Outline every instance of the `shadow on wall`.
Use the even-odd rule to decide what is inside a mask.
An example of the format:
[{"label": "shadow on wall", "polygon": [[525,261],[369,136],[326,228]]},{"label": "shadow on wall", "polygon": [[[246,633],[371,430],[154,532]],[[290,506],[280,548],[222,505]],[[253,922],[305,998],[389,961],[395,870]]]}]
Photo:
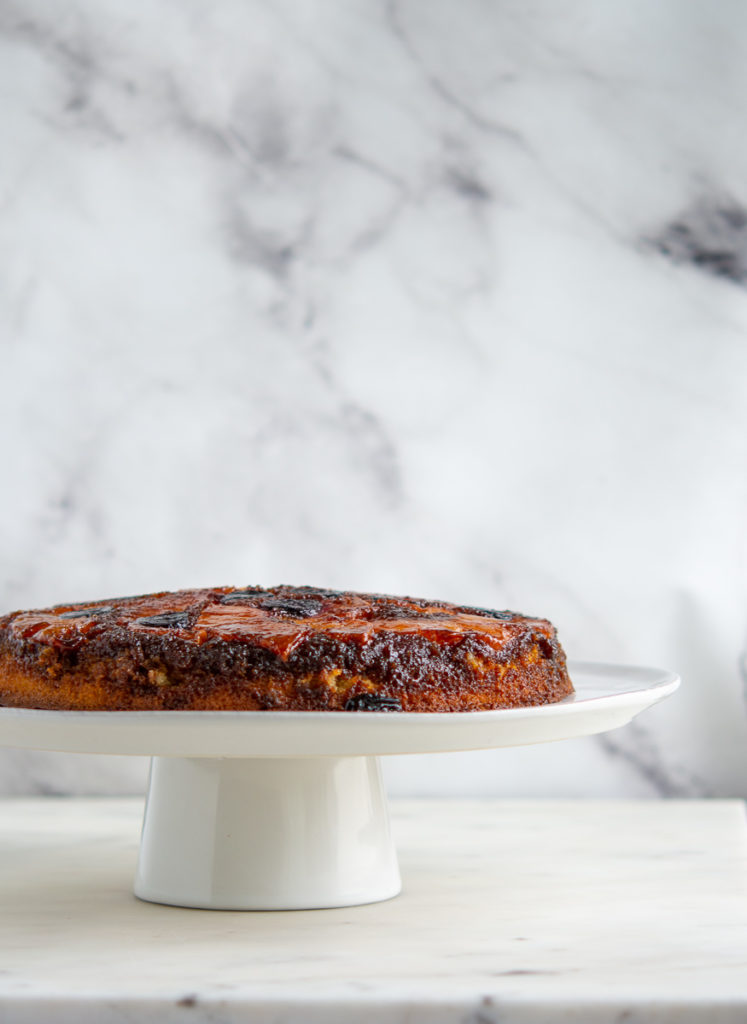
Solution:
[{"label": "shadow on wall", "polygon": [[75,796],[80,795],[144,795],[148,780],[149,759],[145,757],[134,757],[82,754],[67,754],[35,751],[0,749],[0,795],[15,795]]}]

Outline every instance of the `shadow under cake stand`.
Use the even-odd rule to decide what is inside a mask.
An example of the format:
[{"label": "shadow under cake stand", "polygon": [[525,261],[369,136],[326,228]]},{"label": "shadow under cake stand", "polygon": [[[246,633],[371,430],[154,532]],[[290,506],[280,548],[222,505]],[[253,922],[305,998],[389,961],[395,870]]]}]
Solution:
[{"label": "shadow under cake stand", "polygon": [[380,767],[381,755],[474,750],[532,744],[603,732],[627,724],[635,715],[671,694],[679,684],[678,676],[659,669],[576,663],[568,666],[577,692],[561,702],[537,707],[462,713],[303,712],[202,712],[198,711],[84,712],[0,708],[0,745],[65,752],[152,756],[134,892],[142,900],[195,908],[272,910],[341,907],[385,900],[398,895],[401,885]]}]

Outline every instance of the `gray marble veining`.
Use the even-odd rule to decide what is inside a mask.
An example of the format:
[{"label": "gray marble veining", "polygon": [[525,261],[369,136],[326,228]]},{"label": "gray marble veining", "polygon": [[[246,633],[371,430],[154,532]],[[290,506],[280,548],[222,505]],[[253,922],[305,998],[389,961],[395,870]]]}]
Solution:
[{"label": "gray marble veining", "polygon": [[[744,794],[747,783],[747,716],[743,695],[747,546],[747,142],[747,13],[733,3],[500,3],[397,0],[154,3],[6,0],[0,6],[0,268],[0,422],[6,439],[0,512],[0,604],[7,609],[189,585],[293,582],[418,594],[542,614],[554,619],[571,658],[663,665],[683,674],[676,699],[618,735],[547,748],[388,764],[394,791],[618,795]],[[0,792],[138,788],[145,776],[142,764],[0,753]]]}]

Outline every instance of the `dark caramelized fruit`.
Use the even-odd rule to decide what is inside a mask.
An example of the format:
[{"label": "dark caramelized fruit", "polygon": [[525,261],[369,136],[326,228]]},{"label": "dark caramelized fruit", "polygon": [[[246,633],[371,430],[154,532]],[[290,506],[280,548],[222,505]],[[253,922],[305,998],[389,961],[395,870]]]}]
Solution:
[{"label": "dark caramelized fruit", "polygon": [[190,614],[187,612],[167,612],[159,614],[135,619],[134,623],[139,626],[182,629],[186,629],[190,623]]},{"label": "dark caramelized fruit", "polygon": [[270,611],[280,614],[298,618],[305,618],[317,615],[322,611],[322,605],[320,601],[309,598],[297,600],[276,598],[267,598],[258,602],[257,607],[261,609]]},{"label": "dark caramelized fruit", "polygon": [[395,698],[387,697],[369,693],[361,693],[348,699],[343,710],[351,712],[368,711],[401,712],[402,707],[399,701]]},{"label": "dark caramelized fruit", "polygon": [[59,618],[66,619],[87,618],[110,613],[115,609],[110,605],[101,605],[99,606],[75,609],[64,613],[59,613]]}]

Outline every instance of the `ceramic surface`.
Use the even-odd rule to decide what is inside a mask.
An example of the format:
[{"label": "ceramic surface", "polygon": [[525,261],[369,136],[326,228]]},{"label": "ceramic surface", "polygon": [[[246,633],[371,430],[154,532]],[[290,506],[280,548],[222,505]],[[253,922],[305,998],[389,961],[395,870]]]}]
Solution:
[{"label": "ceramic surface", "polygon": [[578,691],[561,703],[538,707],[462,714],[181,712],[91,713],[0,709],[0,740],[29,745],[50,743],[57,749],[159,754],[152,761],[135,890],[143,900],[192,907],[239,910],[317,909],[352,905],[392,898],[400,889],[397,859],[389,832],[386,801],[378,758],[365,755],[529,744],[598,732],[627,723],[636,714],[672,693],[680,683],[676,676],[656,669],[574,665],[571,669]]},{"label": "ceramic surface", "polygon": [[350,906],[393,898],[401,887],[396,853],[390,833],[387,803],[377,757],[297,759],[193,759],[153,758],[134,890],[141,899],[180,906],[236,910],[296,910]]}]

